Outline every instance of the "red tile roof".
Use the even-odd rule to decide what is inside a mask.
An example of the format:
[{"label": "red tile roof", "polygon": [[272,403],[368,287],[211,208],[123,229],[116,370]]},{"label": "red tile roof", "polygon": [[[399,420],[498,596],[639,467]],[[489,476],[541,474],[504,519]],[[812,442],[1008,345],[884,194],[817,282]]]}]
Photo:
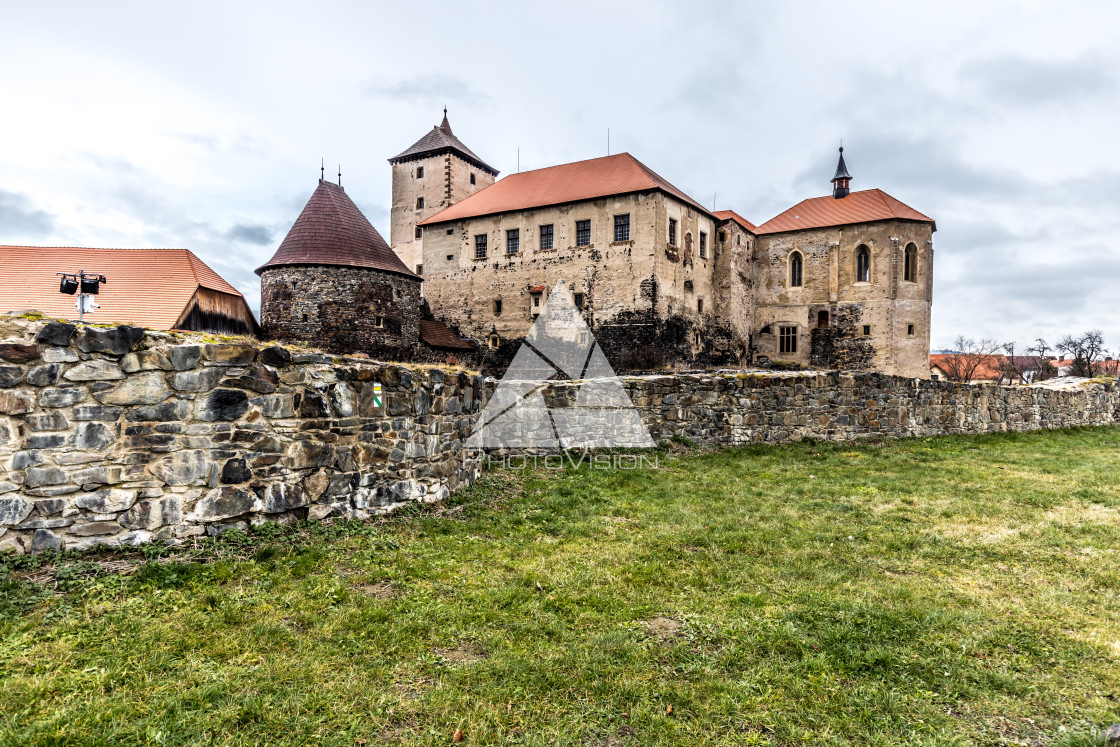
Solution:
[{"label": "red tile roof", "polygon": [[622,153],[583,161],[512,174],[423,221],[418,225],[430,225],[467,218],[568,203],[637,192],[660,191],[667,193],[708,215],[713,214],[628,153]]},{"label": "red tile roof", "polygon": [[749,232],[754,233],[758,231],[757,227],[752,223],[731,209],[730,210],[716,211],[713,213],[720,221],[731,220],[737,223]]},{"label": "red tile roof", "polygon": [[289,265],[328,265],[371,268],[417,277],[401,261],[340,186],[320,179],[316,189],[273,257],[255,271],[259,275],[265,268]]},{"label": "red tile roof", "polygon": [[[1006,361],[1006,357],[1001,354],[992,354],[985,357],[977,366],[973,373],[972,380],[981,382],[986,381],[998,382],[1001,378],[1001,367]],[[946,354],[930,354],[930,367],[935,367],[948,374],[954,357],[964,354],[948,353]]]},{"label": "red tile roof", "polygon": [[422,341],[433,347],[459,349],[475,349],[477,345],[456,335],[453,331],[442,322],[438,321],[419,320],[419,334]]},{"label": "red tile roof", "polygon": [[879,189],[871,189],[851,193],[845,197],[837,199],[830,195],[805,200],[759,226],[757,230],[758,234],[766,234],[815,228],[828,227],[883,220],[899,219],[932,223],[936,231],[934,220],[908,206]]},{"label": "red tile roof", "polygon": [[187,249],[140,249],[57,247],[0,246],[0,312],[34,309],[52,317],[77,319],[76,297],[60,293],[58,272],[100,272],[107,278],[95,300],[101,307],[85,317],[95,323],[128,323],[153,329],[165,330],[173,328],[199,287],[235,296],[244,303],[243,295]]}]

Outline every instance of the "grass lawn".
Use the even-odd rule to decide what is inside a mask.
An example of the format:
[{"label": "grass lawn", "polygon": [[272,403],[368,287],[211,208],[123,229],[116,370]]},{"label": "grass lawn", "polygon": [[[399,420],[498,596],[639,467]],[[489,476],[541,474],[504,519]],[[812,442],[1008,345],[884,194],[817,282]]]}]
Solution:
[{"label": "grass lawn", "polygon": [[449,745],[457,728],[467,744],[690,745],[1104,744],[1096,730],[1120,719],[1120,428],[1100,428],[1027,434],[904,440],[879,444],[810,443],[698,453],[679,445],[658,454],[658,470],[489,470],[482,481],[443,506],[413,509],[379,522],[263,528],[250,536],[230,534],[167,558],[168,550],[49,558],[18,557],[0,561],[0,742],[7,744]]}]

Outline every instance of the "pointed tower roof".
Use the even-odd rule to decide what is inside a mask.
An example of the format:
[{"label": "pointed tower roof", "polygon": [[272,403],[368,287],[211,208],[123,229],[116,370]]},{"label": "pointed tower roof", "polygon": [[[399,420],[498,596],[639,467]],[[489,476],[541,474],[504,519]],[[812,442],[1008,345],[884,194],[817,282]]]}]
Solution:
[{"label": "pointed tower roof", "polygon": [[316,189],[272,258],[255,271],[259,276],[265,268],[290,265],[329,265],[378,269],[420,279],[407,268],[340,186],[320,179]]},{"label": "pointed tower roof", "polygon": [[474,166],[487,172],[496,177],[500,172],[487,164],[479,157],[462,143],[453,133],[447,117],[447,111],[445,107],[442,123],[436,126],[408,149],[388,160],[392,164],[438,155],[449,152],[453,153]]},{"label": "pointed tower roof", "polygon": [[847,169],[843,154],[843,147],[840,145],[839,152],[840,154],[836,171],[831,181],[835,181],[841,179],[850,179],[852,178]]}]

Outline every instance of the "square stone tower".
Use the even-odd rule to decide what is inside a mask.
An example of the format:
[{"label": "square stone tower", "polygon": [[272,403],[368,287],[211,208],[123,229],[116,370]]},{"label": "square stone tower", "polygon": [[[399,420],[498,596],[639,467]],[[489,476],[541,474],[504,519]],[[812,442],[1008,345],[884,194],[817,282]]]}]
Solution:
[{"label": "square stone tower", "polygon": [[484,162],[454,135],[448,121],[445,107],[443,121],[409,148],[389,160],[392,168],[392,196],[390,245],[409,270],[422,275],[423,250],[423,229],[417,224],[494,183],[499,172]]}]

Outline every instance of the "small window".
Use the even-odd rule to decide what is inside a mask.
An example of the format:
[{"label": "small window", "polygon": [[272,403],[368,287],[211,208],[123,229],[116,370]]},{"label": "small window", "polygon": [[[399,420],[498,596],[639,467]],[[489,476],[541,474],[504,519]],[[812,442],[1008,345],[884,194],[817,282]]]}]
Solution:
[{"label": "small window", "polygon": [[795,252],[790,255],[789,264],[789,281],[791,287],[801,287],[803,282],[803,261],[800,252]]},{"label": "small window", "polygon": [[416,274],[419,275],[423,275],[423,266],[422,264],[418,264],[417,266],[416,264]]},{"label": "small window", "polygon": [[707,258],[708,255],[707,250],[707,234],[704,232],[699,232],[699,253],[701,258]]},{"label": "small window", "polygon": [[416,170],[416,178],[423,178],[424,176],[424,168],[423,166],[419,166]]},{"label": "small window", "polygon": [[675,247],[677,243],[677,220],[670,217],[668,227],[668,244]]},{"label": "small window", "polygon": [[446,235],[451,235],[453,234],[453,230],[452,228],[448,228],[446,232]]},{"label": "small window", "polygon": [[856,282],[870,282],[870,253],[867,247],[862,245],[857,249],[856,276]]},{"label": "small window", "polygon": [[862,325],[862,336],[871,336],[871,325]]},{"label": "small window", "polygon": [[818,312],[817,321],[817,327],[823,329],[829,327],[829,312],[826,310],[822,310]]},{"label": "small window", "polygon": [[[492,334],[489,338],[489,345],[490,349],[495,350],[499,348],[501,343],[500,337],[496,334]],[[472,179],[473,181],[473,174]]]},{"label": "small window", "polygon": [[470,173],[470,178],[469,180],[471,185],[475,185],[476,183],[476,178],[474,173]]},{"label": "small window", "polygon": [[697,302],[697,307],[698,313],[703,313],[704,308],[704,304],[703,299],[698,299]]},{"label": "small window", "polygon": [[535,309],[540,307],[541,297],[541,293],[532,293],[532,305]]},{"label": "small window", "polygon": [[907,324],[907,336],[911,337],[915,336],[915,324]]},{"label": "small window", "polygon": [[779,353],[797,353],[797,328],[793,326],[781,326],[779,329]]},{"label": "small window", "polygon": [[614,242],[630,241],[630,217],[628,213],[624,215],[618,215],[614,216]]},{"label": "small window", "polygon": [[519,253],[519,229],[512,229],[506,231],[507,245],[507,254],[515,254]]},{"label": "small window", "polygon": [[718,241],[722,243],[722,242],[726,242],[726,233],[724,230],[720,230],[717,235],[718,237]]},{"label": "small window", "polygon": [[487,256],[487,235],[483,234],[475,235],[475,259],[485,259]]},{"label": "small window", "polygon": [[904,277],[905,281],[913,282],[917,282],[917,248],[912,242],[906,246],[904,254]]},{"label": "small window", "polygon": [[939,375],[937,374],[931,374],[931,380],[934,381],[939,381]]},{"label": "small window", "polygon": [[502,299],[494,299],[493,304],[493,311],[495,315],[500,315],[502,312]]},{"label": "small window", "polygon": [[384,316],[375,316],[375,327],[380,328],[384,327]]},{"label": "small window", "polygon": [[584,293],[575,293],[573,297],[575,306],[579,309],[584,309]]},{"label": "small window", "polygon": [[424,198],[425,197],[421,196],[416,198],[416,209],[420,210],[424,208]]},{"label": "small window", "polygon": [[577,336],[577,341],[580,346],[586,346],[590,344],[590,332],[580,332]]},{"label": "small window", "polygon": [[422,237],[422,228],[418,226],[415,229],[415,238],[417,239],[421,239]]},{"label": "small window", "polygon": [[454,254],[449,254],[447,255],[446,256],[446,260],[449,261],[453,261],[454,259]]},{"label": "small window", "polygon": [[591,235],[590,220],[576,221],[576,246],[589,246],[591,243]]},{"label": "small window", "polygon": [[539,227],[540,239],[540,249],[545,251],[553,249],[553,245],[554,232],[552,223],[547,225],[542,225]]}]

